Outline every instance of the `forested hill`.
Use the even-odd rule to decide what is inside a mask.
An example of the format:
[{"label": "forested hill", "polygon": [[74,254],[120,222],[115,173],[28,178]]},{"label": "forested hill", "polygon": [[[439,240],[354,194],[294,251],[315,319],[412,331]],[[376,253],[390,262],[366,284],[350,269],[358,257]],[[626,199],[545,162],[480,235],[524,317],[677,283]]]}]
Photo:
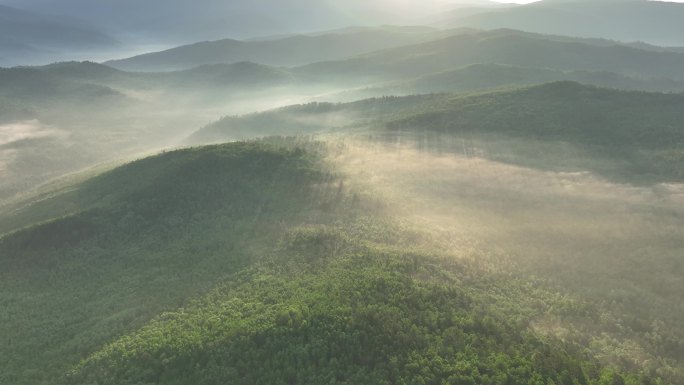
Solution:
[{"label": "forested hill", "polygon": [[[10,336],[0,347],[3,364],[0,381],[10,384],[204,384],[233,383],[310,384],[333,383],[362,384],[418,383],[509,384],[580,384],[584,385],[676,383],[677,372],[648,372],[638,365],[614,364],[584,343],[593,339],[591,334],[567,341],[546,336],[530,326],[537,317],[578,317],[597,326],[607,310],[558,290],[540,280],[532,287],[527,276],[491,271],[485,261],[447,255],[421,247],[433,241],[428,233],[391,219],[370,192],[344,186],[344,176],[323,160],[326,153],[343,147],[290,139],[272,139],[259,143],[238,143],[165,153],[115,169],[24,208],[24,215],[51,219],[0,237],[1,335]],[[644,344],[644,354],[659,354]],[[666,365],[651,355],[654,365]]]},{"label": "forested hill", "polygon": [[329,178],[313,153],[263,144],[235,144],[222,146],[171,152],[127,165],[35,200],[10,216],[3,214],[0,241],[0,335],[4,336],[0,349],[3,369],[0,373],[1,384],[52,384],[81,360],[114,339],[143,325],[156,315],[176,308],[190,298],[205,292],[235,272],[251,264],[262,248],[269,246],[285,226],[295,225],[303,214],[326,198],[322,189],[314,191],[313,184],[323,183]]},{"label": "forested hill", "polygon": [[460,93],[539,85],[546,83],[560,81],[573,81],[588,85],[625,90],[634,90],[654,92],[684,92],[684,81],[677,81],[665,78],[636,77],[605,71],[565,71],[541,68],[528,68],[496,64],[474,64],[438,73],[424,75],[410,80],[400,80],[358,89],[341,94],[357,98],[367,98],[388,95],[396,96],[439,92],[448,93]]},{"label": "forested hill", "polygon": [[375,52],[343,60],[316,63],[296,68],[295,73],[314,78],[346,80],[375,78],[394,80],[445,71],[477,63],[493,63],[523,67],[542,68],[569,71],[576,70],[607,71],[631,75],[665,77],[684,80],[684,54],[680,53],[637,48],[616,42],[612,44],[598,43],[592,40],[572,39],[562,39],[552,36],[525,33],[509,30],[494,30],[481,32],[460,34],[432,41]]},{"label": "forested hill", "polygon": [[[569,170],[590,170],[607,177],[627,181],[647,182],[682,181],[684,176],[679,166],[684,156],[680,148],[684,140],[684,109],[684,95],[621,91],[582,85],[572,82],[558,82],[532,87],[468,95],[445,94],[379,98],[345,104],[316,104],[290,107],[263,113],[222,119],[201,129],[190,137],[190,142],[199,143],[264,136],[279,132],[284,134],[341,133],[365,133],[434,136],[433,145],[439,146],[438,134],[458,138],[458,151],[463,151],[460,139],[487,139],[477,149],[481,155],[498,160],[528,165]],[[563,153],[548,150],[562,143],[569,145]],[[510,146],[516,140],[522,147]],[[493,145],[508,140],[509,144]],[[585,162],[595,158],[597,162]]]}]

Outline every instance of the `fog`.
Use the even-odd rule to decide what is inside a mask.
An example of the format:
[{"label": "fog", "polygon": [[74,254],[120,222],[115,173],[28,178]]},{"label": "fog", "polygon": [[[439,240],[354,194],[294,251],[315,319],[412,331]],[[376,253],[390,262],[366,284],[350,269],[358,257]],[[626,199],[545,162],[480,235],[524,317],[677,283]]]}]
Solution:
[{"label": "fog", "polygon": [[134,81],[116,82],[98,81],[116,92],[120,96],[97,96],[85,101],[76,96],[74,100],[57,98],[39,99],[39,95],[32,95],[27,99],[36,106],[25,120],[17,120],[0,125],[0,204],[23,199],[39,186],[63,175],[85,170],[103,163],[124,162],[163,150],[183,146],[187,137],[201,127],[227,115],[241,115],[315,100],[342,87],[333,85],[307,86],[269,86],[257,88],[211,86],[204,84],[161,82],[155,80],[156,75],[152,75],[138,84]]},{"label": "fog", "polygon": [[601,357],[601,349],[623,352],[621,358],[646,370],[656,366],[657,354],[645,347],[642,341],[629,338],[614,324],[631,321],[611,318],[613,312],[634,314],[645,319],[656,318],[675,329],[682,325],[684,307],[679,299],[683,291],[681,252],[684,246],[684,184],[660,184],[644,187],[613,183],[588,172],[552,172],[500,163],[473,155],[465,156],[461,147],[448,152],[420,149],[408,139],[403,144],[346,140],[336,146],[329,160],[343,171],[346,189],[360,193],[370,212],[381,212],[419,235],[414,247],[422,252],[466,261],[494,275],[540,277],[546,284],[580,297],[571,297],[581,302],[590,299],[604,304],[606,323],[599,325],[589,325],[581,318],[539,318],[531,326],[536,332],[568,340],[577,333],[590,332],[597,336],[590,344],[593,353]]},{"label": "fog", "polygon": [[[307,348],[294,360],[303,367],[335,366],[333,346],[353,335],[373,343],[372,322],[399,340],[388,374],[403,355],[410,371],[443,355],[474,358],[468,371],[489,376],[492,382],[538,370],[565,376],[562,382],[539,377],[529,383],[612,385],[674,385],[684,378],[684,170],[684,48],[654,46],[626,39],[660,42],[679,42],[684,7],[635,1],[544,1],[535,6],[497,5],[488,1],[468,0],[458,6],[450,1],[279,1],[1,0],[24,11],[0,8],[0,19],[18,21],[0,39],[0,65],[20,65],[0,70],[0,252],[0,266],[11,266],[0,306],[8,303],[6,331],[28,319],[27,327],[8,339],[24,354],[13,356],[9,378],[21,380],[64,374],[65,384],[94,353],[158,321],[211,291],[230,302],[230,291],[269,281],[276,276],[244,275],[232,265],[250,269],[316,276],[318,268],[372,258],[367,285],[382,293],[357,314],[356,303],[331,316],[343,325],[290,308],[276,295],[249,310],[266,314],[256,330],[245,323],[245,340],[274,349],[263,361],[280,356],[280,336],[317,331],[341,337],[320,344],[329,357],[309,366]],[[198,317],[197,354],[208,346],[222,351],[236,329],[227,322],[238,314],[222,313],[217,328]],[[186,344],[177,343],[150,362],[158,372],[181,361],[193,370],[224,362],[207,354],[195,362],[173,350]],[[417,303],[430,290],[449,301],[433,303],[468,307],[463,314]],[[35,362],[23,363],[43,341],[53,343]],[[408,317],[393,325],[393,315],[414,312],[427,320],[419,325]],[[631,16],[610,27],[614,7]],[[354,351],[350,363],[367,370],[364,355]],[[440,330],[429,343],[413,331]],[[207,382],[221,382],[224,371],[208,372]],[[395,287],[421,296],[393,298]],[[448,383],[444,381],[397,381],[397,375],[386,383]],[[644,21],[641,32],[629,33],[636,20]],[[88,62],[64,62],[38,67],[24,66],[76,59]],[[201,147],[237,141],[259,142],[236,145]],[[302,241],[286,239],[303,228]],[[29,42],[20,30],[37,30]],[[363,300],[366,288],[349,288]],[[515,346],[499,350],[501,337]],[[49,333],[64,333],[64,346]],[[225,37],[223,43],[191,44]],[[460,346],[464,336],[474,336],[468,346]],[[177,50],[152,52],[188,43]],[[543,35],[571,31],[573,36]],[[660,17],[662,29],[650,29]],[[186,324],[173,330],[184,336]],[[79,302],[99,305],[80,309]]]}]

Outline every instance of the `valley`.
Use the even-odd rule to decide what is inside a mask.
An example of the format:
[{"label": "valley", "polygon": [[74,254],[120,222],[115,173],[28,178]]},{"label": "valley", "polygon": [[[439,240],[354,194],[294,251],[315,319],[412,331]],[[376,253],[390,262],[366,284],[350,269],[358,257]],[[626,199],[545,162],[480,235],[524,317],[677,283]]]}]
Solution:
[{"label": "valley", "polygon": [[[684,383],[684,305],[684,51],[677,21],[684,5],[644,0],[544,0],[524,5],[473,1],[315,3],[305,0],[263,4],[207,0],[200,8],[173,0],[156,9],[153,3],[65,0],[59,7],[47,0],[0,2],[0,142],[0,385],[368,384],[577,385],[676,385]],[[84,56],[92,61],[61,61]]]}]

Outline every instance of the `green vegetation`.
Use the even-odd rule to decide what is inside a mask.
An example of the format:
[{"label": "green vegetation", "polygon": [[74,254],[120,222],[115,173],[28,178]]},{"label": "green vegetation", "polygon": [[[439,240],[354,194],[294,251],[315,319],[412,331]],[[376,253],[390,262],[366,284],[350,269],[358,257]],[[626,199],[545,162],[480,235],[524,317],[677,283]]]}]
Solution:
[{"label": "green vegetation", "polygon": [[[238,143],[169,152],[117,168],[23,209],[37,217],[52,218],[68,206],[72,213],[6,234],[0,240],[0,291],[3,370],[1,384],[171,384],[266,383],[545,384],[627,385],[678,384],[683,377],[672,360],[682,348],[659,351],[639,341],[645,362],[626,360],[610,341],[614,337],[641,341],[637,329],[614,329],[613,319],[631,316],[648,323],[652,313],[637,314],[628,308],[603,306],[600,298],[567,291],[504,262],[485,248],[457,254],[441,247],[431,228],[420,228],[393,216],[383,200],[357,183],[347,187],[348,177],[326,160],[347,152],[346,145],[273,138],[254,143]],[[539,327],[545,320],[564,319],[570,329],[562,338]],[[669,322],[647,331],[652,338],[671,341]]]},{"label": "green vegetation", "polygon": [[[162,314],[141,330],[112,343],[81,364],[68,378],[67,383],[134,384],[218,384],[222,383],[249,384],[443,384],[605,384],[605,376],[615,383],[643,384],[638,376],[602,369],[597,362],[582,356],[578,348],[542,340],[525,329],[537,301],[556,307],[558,312],[573,311],[573,304],[505,277],[484,277],[468,264],[402,251],[394,246],[368,244],[368,239],[351,236],[342,229],[325,227],[304,227],[286,234],[275,254],[256,267],[242,272],[206,296],[177,311]],[[355,223],[354,233],[364,228]]]},{"label": "green vegetation", "polygon": [[[614,91],[568,82],[559,82],[530,88],[463,98],[455,98],[432,111],[388,123],[386,127],[390,130],[416,132],[428,132],[464,135],[493,134],[511,138],[544,143],[562,142],[570,144],[600,161],[592,165],[581,164],[591,170],[608,177],[639,182],[683,181],[684,175],[681,171],[678,155],[684,142],[684,133],[682,126],[684,95],[653,93]],[[580,170],[578,162],[585,161],[575,155],[554,160],[552,155],[543,159],[551,161],[550,167]],[[536,158],[527,154],[519,154],[518,159],[527,157],[530,165],[534,165]]]},{"label": "green vegetation", "polygon": [[[346,104],[313,104],[289,107],[263,113],[222,119],[201,129],[190,137],[190,143],[203,143],[235,139],[252,138],[276,133],[293,134],[334,133],[372,135],[382,139],[414,141],[441,151],[463,152],[474,153],[487,158],[521,165],[568,171],[592,171],[611,179],[641,183],[684,181],[680,165],[684,136],[682,128],[684,95],[620,91],[586,86],[571,82],[557,82],[533,87],[469,95],[440,94],[419,96],[375,98]],[[549,147],[562,151],[546,151]]]},{"label": "green vegetation", "polygon": [[[128,72],[91,62],[67,62],[38,67],[0,68],[0,385],[362,384],[445,385],[678,385],[684,383],[684,263],[684,93],[684,50],[643,44],[544,35],[510,30],[441,30],[419,27],[354,28],[316,34],[200,43],[110,63],[123,68],[172,72]],[[480,21],[493,16],[478,7],[464,10]],[[490,10],[535,9],[500,5]],[[178,143],[189,145],[215,145],[177,149]]]},{"label": "green vegetation", "polygon": [[227,116],[200,129],[188,138],[186,142],[194,144],[220,142],[230,140],[253,139],[259,137],[275,135],[307,135],[325,132],[345,132],[349,130],[354,130],[385,121],[403,114],[419,113],[444,100],[443,95],[415,95],[401,98],[395,97],[376,98],[345,104],[323,103],[315,102],[307,104],[286,107],[261,113],[255,113],[242,116]]},{"label": "green vegetation", "polygon": [[684,92],[684,82],[661,78],[647,78],[633,77],[605,71],[566,71],[538,68],[526,68],[495,64],[474,64],[465,67],[434,74],[425,75],[412,80],[391,82],[386,84],[348,92],[344,96],[350,95],[357,99],[389,95],[394,95],[398,96],[441,92],[458,93],[537,85],[550,82],[565,81],[573,81],[585,84],[624,90],[635,90],[655,92]]},{"label": "green vegetation", "polygon": [[3,337],[0,352],[3,364],[0,380],[2,384],[25,384],[48,383],[80,359],[122,333],[139,327],[156,314],[179,306],[186,299],[209,289],[229,274],[250,263],[250,249],[266,246],[285,221],[296,224],[298,216],[310,212],[303,209],[326,198],[313,185],[325,182],[327,177],[313,156],[301,150],[289,150],[265,144],[235,144],[217,147],[167,153],[125,166],[90,180],[56,198],[60,204],[55,208],[72,207],[69,214],[51,220],[50,206],[29,207],[24,210],[48,210],[41,214],[47,221],[4,236],[0,242],[0,320],[0,333]]}]

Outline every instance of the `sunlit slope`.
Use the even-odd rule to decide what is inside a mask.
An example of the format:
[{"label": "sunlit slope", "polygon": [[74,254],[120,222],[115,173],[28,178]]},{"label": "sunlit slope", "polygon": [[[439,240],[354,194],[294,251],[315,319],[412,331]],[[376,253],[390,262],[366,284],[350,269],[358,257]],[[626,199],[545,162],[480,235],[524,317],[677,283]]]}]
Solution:
[{"label": "sunlit slope", "polygon": [[[3,236],[0,241],[0,318],[2,367],[0,384],[54,384],[56,379],[83,358],[111,339],[143,325],[151,317],[180,305],[188,298],[207,290],[230,274],[251,263],[261,248],[270,244],[284,226],[298,223],[303,215],[315,215],[315,208],[326,198],[323,186],[328,177],[314,153],[285,149],[289,144],[283,143],[284,147],[261,144],[237,144],[168,153],[130,164],[89,180],[60,195],[24,208],[46,221]],[[71,208],[66,215],[49,220],[51,214],[66,208]]]},{"label": "sunlit slope", "polygon": [[[221,113],[213,111],[220,106],[222,112],[226,105],[243,110],[259,109],[261,102],[272,108],[275,99],[284,94],[289,95],[297,91],[280,89],[293,83],[292,76],[285,71],[253,63],[242,63],[204,67],[167,74],[144,74],[124,72],[99,64],[87,62],[69,62],[37,67],[23,67],[0,69],[0,180],[0,203],[15,196],[20,195],[53,178],[104,162],[116,160],[174,145],[196,127],[217,118]],[[279,88],[266,95],[259,93]]]},{"label": "sunlit slope", "polygon": [[604,367],[594,358],[581,354],[578,346],[544,340],[527,327],[527,319],[537,312],[535,303],[548,303],[561,313],[582,305],[548,291],[531,289],[520,280],[486,272],[467,262],[437,257],[413,249],[419,236],[366,218],[347,227],[309,227],[297,229],[286,235],[264,264],[244,271],[209,294],[174,312],[163,314],[138,331],[108,345],[85,361],[72,372],[66,383],[136,384],[143,383],[173,384],[218,383],[320,384],[325,383],[361,384],[422,383],[476,384],[538,384],[557,383],[598,384],[598,378],[621,381],[625,378],[640,379],[640,374],[626,374]]},{"label": "sunlit slope", "polygon": [[[36,217],[61,216],[6,235],[0,241],[1,329],[8,342],[1,347],[3,384],[67,384],[326,383],[375,384],[379,383],[562,384],[677,384],[681,376],[679,360],[678,305],[656,317],[654,313],[672,300],[672,293],[644,291],[640,298],[653,304],[635,309],[623,303],[612,303],[595,285],[573,286],[553,278],[558,274],[575,274],[583,270],[571,262],[559,269],[558,259],[545,257],[548,244],[532,237],[528,257],[518,260],[526,250],[515,245],[515,236],[497,238],[500,212],[512,220],[549,212],[533,208],[540,197],[549,204],[565,202],[556,215],[570,215],[596,197],[549,188],[528,196],[521,184],[545,180],[539,171],[473,161],[466,157],[348,139],[325,144],[295,139],[270,139],[257,143],[235,143],[165,153],[112,170],[24,208]],[[617,275],[604,283],[612,290],[633,290],[629,280]],[[666,267],[672,251],[663,243],[661,256],[649,261],[655,270]],[[612,254],[593,265],[596,274],[609,268]],[[611,222],[613,207],[591,211]],[[587,236],[577,226],[564,229],[580,239]],[[529,224],[519,230],[541,237],[539,229]],[[662,230],[677,233],[674,216]],[[560,241],[557,249],[564,257],[569,249]],[[636,207],[650,207],[647,199]]]},{"label": "sunlit slope", "polygon": [[[571,82],[558,82],[528,88],[461,96],[446,94],[372,99],[346,104],[316,104],[287,108],[259,114],[225,118],[201,129],[189,139],[194,142],[215,141],[275,134],[292,134],[330,132],[369,133],[381,136],[419,136],[426,144],[462,152],[469,151],[492,159],[531,166],[572,171],[593,171],[610,178],[635,181],[680,181],[683,177],[680,166],[682,158],[681,145],[684,141],[683,111],[684,95],[670,94],[620,91],[586,86]],[[452,138],[445,142],[439,135],[445,135]]]},{"label": "sunlit slope", "polygon": [[[316,217],[281,234],[275,246],[262,248],[262,259],[176,311],[164,313],[138,330],[107,345],[74,368],[65,381],[69,383],[137,384],[244,383],[399,383],[548,384],[677,383],[680,375],[677,357],[679,305],[655,316],[656,304],[635,309],[623,303],[609,303],[616,294],[604,292],[595,284],[559,285],[555,276],[583,271],[571,262],[561,267],[555,265],[562,260],[533,253],[523,260],[511,237],[489,238],[507,225],[497,225],[496,214],[508,213],[511,222],[536,213],[542,219],[548,213],[533,206],[540,198],[549,204],[564,202],[555,215],[571,215],[579,207],[590,209],[607,223],[615,219],[614,207],[602,206],[591,185],[570,193],[546,188],[529,196],[522,183],[544,183],[544,173],[472,160],[380,144],[359,144],[352,141],[331,143],[327,158],[339,171],[326,206],[334,218]],[[613,277],[603,283],[612,290],[633,290],[629,280]],[[612,253],[591,266],[597,274],[609,272]],[[646,292],[638,300],[673,301],[673,295]],[[653,258],[650,265],[663,267],[672,250],[662,244],[663,257]],[[588,236],[576,221],[564,229],[580,239]],[[602,185],[623,204],[630,202],[615,186]],[[528,224],[519,230],[531,236],[544,225]],[[549,184],[555,185],[564,175],[547,174]],[[547,235],[558,235],[558,223],[552,222]],[[559,253],[571,250],[556,239]],[[549,245],[530,237],[540,250]],[[546,280],[532,276],[534,272],[545,272]],[[485,226],[493,227],[488,235],[479,231]],[[539,267],[530,269],[536,257]],[[501,181],[501,172],[510,176]],[[654,317],[663,320],[651,325]]]}]

